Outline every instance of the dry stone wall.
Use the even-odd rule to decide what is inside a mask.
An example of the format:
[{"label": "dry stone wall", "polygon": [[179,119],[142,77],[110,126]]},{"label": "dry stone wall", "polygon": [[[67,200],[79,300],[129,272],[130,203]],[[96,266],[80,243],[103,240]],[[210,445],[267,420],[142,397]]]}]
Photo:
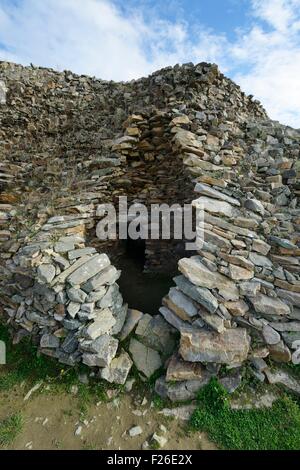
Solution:
[{"label": "dry stone wall", "polygon": [[[250,364],[255,377],[263,381],[271,377],[268,360],[297,363],[300,337],[299,218],[300,212],[298,206],[300,132],[270,120],[259,103],[242,93],[239,87],[222,75],[215,65],[204,64],[169,67],[148,77],[128,83],[107,82],[73,74],[0,63],[1,105],[0,221],[2,305],[17,340],[29,333],[39,345],[41,351],[69,364],[80,362],[99,368],[99,375],[112,382],[124,383],[133,362],[143,376],[149,377],[163,366],[166,374],[155,383],[157,392],[174,400],[184,400],[194,397],[200,387],[216,374],[231,392],[240,384],[245,363]],[[146,244],[146,270],[171,270],[171,260],[179,266],[173,285],[155,317],[127,308],[118,289],[118,270],[111,265],[108,257],[116,248],[113,241],[101,243],[94,238],[98,204],[117,201],[119,195],[127,195],[129,203],[187,203],[205,210],[203,247],[196,253],[184,253],[183,243],[148,240]]]}]

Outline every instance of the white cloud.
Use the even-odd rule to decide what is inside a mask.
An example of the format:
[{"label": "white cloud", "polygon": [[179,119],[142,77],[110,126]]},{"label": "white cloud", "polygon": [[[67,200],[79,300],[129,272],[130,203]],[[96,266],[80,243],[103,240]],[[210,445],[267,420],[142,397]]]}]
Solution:
[{"label": "white cloud", "polygon": [[245,91],[260,99],[272,117],[300,128],[300,0],[251,0],[252,25],[246,31],[238,31],[234,41],[229,41],[225,34],[220,34],[206,28],[202,24],[187,25],[183,19],[174,22],[163,20],[151,12],[143,12],[142,8],[129,11],[124,16],[111,0],[20,0],[16,3],[6,0],[0,0],[0,59],[26,64],[32,63],[55,68],[60,70],[67,69],[105,79],[128,80],[146,75],[164,66],[191,61],[197,62],[206,61],[218,63],[222,71],[237,81]]},{"label": "white cloud", "polygon": [[[229,54],[235,62],[235,67],[241,70],[233,74],[235,79],[245,91],[260,99],[272,118],[300,129],[300,88],[299,84],[300,70],[300,38],[299,34],[300,8],[300,0],[253,0],[252,3],[254,16],[267,23],[269,28],[265,29],[262,25],[255,24],[249,31],[240,36],[237,42],[231,45],[231,50]],[[248,66],[247,70],[243,73],[243,66]]]},{"label": "white cloud", "polygon": [[286,31],[290,24],[293,20],[293,9],[299,4],[298,0],[294,1],[295,0],[253,0],[252,2],[254,11],[254,15],[270,24],[273,28],[279,31]]},{"label": "white cloud", "polygon": [[[184,61],[190,41],[187,37],[185,22],[173,23],[152,18],[146,20],[138,10],[129,17],[122,15],[110,0],[22,0],[20,4],[14,7],[3,0],[4,4],[0,9],[0,58],[24,64],[33,63],[37,65],[52,67],[60,70],[69,69],[79,73],[94,75],[103,79],[128,80],[149,74],[158,68]],[[202,59],[209,57],[209,46]],[[7,45],[9,50],[1,48],[1,43]]]}]

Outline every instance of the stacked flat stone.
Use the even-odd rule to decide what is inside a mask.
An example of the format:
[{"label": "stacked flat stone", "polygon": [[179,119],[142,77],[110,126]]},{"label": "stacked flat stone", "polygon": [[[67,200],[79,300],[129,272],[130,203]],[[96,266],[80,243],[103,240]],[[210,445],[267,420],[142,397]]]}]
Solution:
[{"label": "stacked flat stone", "polygon": [[[203,245],[196,256],[181,259],[178,264],[179,270],[182,274],[174,279],[176,285],[164,300],[160,311],[164,318],[180,331],[180,343],[178,351],[169,364],[165,378],[157,380],[156,389],[160,394],[174,400],[193,398],[200,386],[206,383],[209,377],[218,373],[222,364],[234,370],[223,383],[233,392],[241,380],[241,366],[247,359],[252,364],[254,375],[260,380],[269,379],[270,371],[264,359],[269,357],[278,363],[287,362],[299,363],[300,328],[299,291],[300,282],[299,257],[299,209],[296,208],[299,176],[298,158],[300,147],[300,133],[277,123],[247,124],[243,145],[239,146],[240,142],[226,144],[226,140],[199,130],[194,134],[180,127],[175,128],[174,145],[195,177],[195,191],[200,197],[192,202],[193,206],[204,209]],[[254,130],[261,138],[253,139]],[[241,157],[246,167],[242,168]],[[188,122],[185,117],[180,122]]]},{"label": "stacked flat stone", "polygon": [[[300,334],[300,231],[298,198],[300,189],[300,168],[299,164],[300,132],[269,120],[260,104],[244,94],[239,87],[222,75],[215,65],[204,64],[169,67],[142,79],[128,83],[106,82],[66,72],[60,73],[45,69],[23,67],[3,62],[0,66],[0,81],[6,97],[0,103],[0,155],[0,260],[1,302],[12,325],[21,325],[20,335],[30,331],[30,311],[52,325],[32,324],[32,336],[52,335],[59,322],[54,316],[64,309],[67,321],[79,321],[77,350],[60,357],[69,362],[80,360],[95,364],[98,352],[90,349],[98,323],[86,299],[92,293],[85,290],[86,269],[78,265],[79,272],[52,286],[52,282],[86,255],[85,263],[102,272],[98,264],[116,249],[114,242],[100,244],[94,237],[98,203],[115,202],[119,195],[128,195],[129,202],[160,203],[177,203],[192,202],[195,208],[204,208],[204,244],[196,253],[185,252],[173,242],[146,243],[146,268],[171,272],[171,263],[179,261],[173,288],[163,300],[159,315],[151,319],[145,314],[129,313],[119,339],[130,336],[129,352],[138,370],[146,377],[165,365],[166,375],[157,382],[157,391],[173,400],[193,398],[200,387],[227,368],[227,375],[220,379],[232,392],[240,382],[244,363],[249,363],[255,376],[260,380],[275,381],[274,374],[268,366],[268,357],[275,361],[298,363]],[[122,358],[118,363],[118,354],[107,367],[100,366],[102,376],[111,380],[120,364],[127,370],[128,356],[120,351]],[[97,305],[93,308],[112,320],[106,310],[111,310],[115,323],[106,334],[115,340],[117,325],[126,318],[113,311],[113,306]],[[178,330],[180,339],[171,358],[166,363],[162,339],[171,346],[174,330]],[[87,245],[80,241],[65,252],[58,251],[68,237],[84,238],[86,234]],[[63,352],[62,345],[66,338],[65,331],[56,348],[46,347],[48,336],[40,346],[44,352]],[[121,301],[115,283],[105,286],[105,296]],[[93,250],[70,260],[68,253],[83,249]],[[33,294],[32,289],[36,284],[52,294]],[[70,297],[82,290],[82,302]],[[67,303],[56,301],[61,291]],[[170,356],[172,348],[164,347]],[[46,302],[42,311],[37,307]]]},{"label": "stacked flat stone", "polygon": [[[111,264],[108,255],[97,253],[94,247],[86,247],[81,225],[58,216],[51,219],[32,240],[18,251],[11,261],[10,268],[12,275],[10,290],[9,306],[4,308],[9,318],[9,323],[17,329],[14,341],[18,341],[26,334],[31,336],[38,345],[40,352],[57,359],[62,363],[72,365],[81,362],[91,367],[99,367],[99,374],[111,382],[124,383],[132,364],[130,357],[123,350],[118,355],[119,343],[117,336],[123,328],[127,312],[127,307],[116,283],[121,273]],[[72,233],[61,235],[62,230],[68,232],[68,228]]]}]

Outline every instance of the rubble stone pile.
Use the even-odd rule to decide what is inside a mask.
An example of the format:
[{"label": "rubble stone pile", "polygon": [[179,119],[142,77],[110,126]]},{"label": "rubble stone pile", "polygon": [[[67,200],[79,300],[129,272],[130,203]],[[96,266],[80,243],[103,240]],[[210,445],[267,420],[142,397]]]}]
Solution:
[{"label": "rubble stone pile", "polygon": [[[246,363],[258,381],[276,381],[268,362],[298,364],[300,337],[300,288],[299,265],[300,246],[298,197],[300,188],[300,132],[270,120],[259,103],[243,93],[238,86],[221,74],[216,65],[204,64],[169,67],[145,78],[127,83],[107,82],[88,77],[2,62],[0,66],[1,99],[0,104],[0,256],[1,304],[16,341],[29,334],[42,352],[70,365],[80,362],[99,369],[99,376],[111,382],[124,383],[133,363],[144,378],[161,369],[165,371],[156,383],[156,392],[175,401],[193,398],[201,386],[216,375],[231,392],[239,386]],[[120,274],[110,261],[121,248],[117,240],[99,241],[95,235],[95,227],[99,220],[98,205],[107,202],[117,203],[118,196],[127,196],[129,204],[141,202],[149,207],[153,204],[191,204],[196,208],[204,208],[204,245],[194,253],[184,251],[184,240],[146,240],[146,271],[176,272],[172,286],[155,317],[128,307],[124,302],[117,283]]]}]

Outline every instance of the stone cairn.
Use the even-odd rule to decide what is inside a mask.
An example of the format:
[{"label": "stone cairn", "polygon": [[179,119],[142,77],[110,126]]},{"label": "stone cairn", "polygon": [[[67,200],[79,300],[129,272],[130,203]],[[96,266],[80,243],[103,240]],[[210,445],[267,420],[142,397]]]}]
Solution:
[{"label": "stone cairn", "polygon": [[[231,393],[239,387],[245,363],[259,381],[283,382],[300,393],[300,385],[288,382],[284,373],[270,368],[269,359],[278,363],[298,363],[300,336],[300,287],[299,264],[300,246],[298,201],[300,172],[299,158],[300,132],[270,120],[259,103],[242,93],[239,87],[223,76],[215,65],[204,64],[169,67],[141,80],[120,84],[37,68],[27,68],[3,62],[0,66],[0,132],[1,140],[0,185],[1,299],[2,309],[14,333],[14,342],[29,334],[38,345],[40,351],[70,365],[80,362],[99,369],[99,378],[124,384],[133,363],[144,378],[163,368],[164,372],[156,383],[156,392],[174,401],[193,399],[198,390],[215,375]],[[192,202],[193,207],[204,207],[204,246],[194,254],[184,253],[174,241],[146,242],[146,266],[151,270],[167,270],[169,259],[178,261],[178,271],[172,286],[155,317],[126,307],[117,283],[120,273],[111,263],[107,254],[113,255],[116,242],[98,242],[94,236],[98,204],[115,201],[119,195],[128,195],[129,202],[158,203],[177,203]]]}]

